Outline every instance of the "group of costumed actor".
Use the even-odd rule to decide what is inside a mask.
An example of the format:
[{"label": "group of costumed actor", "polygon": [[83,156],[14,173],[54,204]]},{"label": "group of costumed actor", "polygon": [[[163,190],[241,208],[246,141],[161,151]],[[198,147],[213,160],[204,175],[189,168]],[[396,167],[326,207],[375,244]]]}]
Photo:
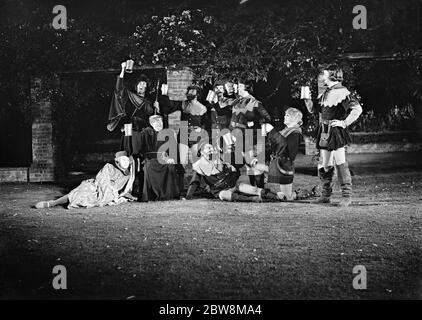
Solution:
[{"label": "group of costumed actor", "polygon": [[183,178],[184,171],[180,171],[178,165],[174,164],[176,159],[170,159],[165,152],[159,152],[160,147],[165,141],[158,141],[158,132],[163,129],[163,119],[157,114],[159,111],[159,101],[152,102],[146,96],[148,89],[148,79],[145,75],[141,75],[136,82],[134,87],[135,91],[125,85],[124,78],[127,63],[123,62],[121,72],[118,77],[114,93],[110,107],[107,128],[110,132],[118,129],[122,130],[121,146],[127,153],[135,159],[136,165],[136,174],[138,189],[135,193],[140,201],[157,200],[167,200],[179,198],[180,192],[180,182]]}]

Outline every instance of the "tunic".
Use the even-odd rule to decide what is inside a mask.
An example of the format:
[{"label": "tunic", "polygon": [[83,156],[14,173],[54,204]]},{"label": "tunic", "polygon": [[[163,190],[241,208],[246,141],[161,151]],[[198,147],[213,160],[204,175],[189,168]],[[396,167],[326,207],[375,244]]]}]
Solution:
[{"label": "tunic", "polygon": [[[220,98],[219,102],[222,107],[232,106],[232,115],[230,125],[232,136],[237,140],[242,140],[244,145],[244,151],[248,151],[257,139],[257,129],[259,129],[261,124],[271,122],[271,117],[264,107],[261,102],[256,99],[251,95],[234,99],[226,98]],[[252,137],[254,141],[246,141],[247,136],[244,131],[248,128],[254,129]],[[248,125],[253,122],[252,126]]]},{"label": "tunic", "polygon": [[230,126],[232,129],[239,128],[244,129],[248,128],[248,122],[254,122],[254,128],[259,128],[259,125],[263,123],[267,123],[271,122],[271,117],[262,104],[262,103],[255,98],[251,94],[246,97],[240,97],[235,99],[227,98],[220,98],[219,101],[221,107],[225,108],[230,105],[232,106],[232,114]]},{"label": "tunic", "polygon": [[76,188],[71,191],[68,196],[69,198],[69,203],[68,208],[76,208],[83,207],[87,208],[96,207],[100,207],[117,203],[120,197],[124,195],[124,191],[130,191],[133,183],[133,173],[128,173],[126,174],[112,164],[106,164],[99,172],[94,179],[85,180]]},{"label": "tunic", "polygon": [[320,123],[317,135],[317,149],[324,149],[330,151],[338,149],[348,145],[351,141],[351,137],[347,129],[339,127],[331,127],[331,120],[345,120],[350,109],[354,106],[359,105],[358,99],[340,83],[339,83],[328,89],[318,97],[318,106],[316,110],[320,113]]},{"label": "tunic", "polygon": [[240,175],[240,169],[245,163],[237,164],[235,162],[235,157],[232,157],[231,163],[225,163],[220,159],[212,160],[208,160],[202,157],[192,165],[193,175],[188,190],[186,198],[191,199],[197,187],[203,182],[208,185],[211,193],[214,197],[218,197],[218,195],[221,191],[230,189],[235,187]]},{"label": "tunic", "polygon": [[221,130],[225,129],[229,129],[231,119],[232,115],[232,111],[230,107],[222,107],[219,102],[210,105],[210,113],[211,125],[211,129],[217,129]]},{"label": "tunic", "polygon": [[294,169],[294,161],[298,152],[301,134],[301,130],[300,127],[294,127],[292,128],[286,128],[281,131],[280,132],[274,129],[269,132],[267,138],[267,146],[266,150],[270,150],[271,154],[270,155],[271,158],[269,168],[268,179],[268,183],[275,183],[285,185],[293,183]]}]

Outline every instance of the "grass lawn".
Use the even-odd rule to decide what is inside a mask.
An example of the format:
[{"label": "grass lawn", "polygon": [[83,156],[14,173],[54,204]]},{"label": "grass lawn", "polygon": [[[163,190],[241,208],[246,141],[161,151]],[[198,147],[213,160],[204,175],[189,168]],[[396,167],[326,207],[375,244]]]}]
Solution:
[{"label": "grass lawn", "polygon": [[[116,207],[97,208],[86,210],[67,210],[60,207],[43,210],[29,208],[37,201],[61,195],[62,188],[52,185],[8,184],[0,186],[0,299],[23,298],[51,298],[55,299],[82,298],[197,299],[389,299],[422,298],[422,172],[416,172],[354,176],[355,204],[346,210],[332,205],[316,205],[305,203],[227,203],[204,199],[150,203],[131,203]],[[67,290],[53,290],[51,283],[54,276],[51,271],[55,265],[64,265],[67,269]],[[364,265],[367,271],[367,290],[355,290],[352,285],[354,275],[352,271],[355,265]],[[298,174],[295,181],[296,186],[318,184],[317,178]],[[339,190],[336,189],[335,203],[339,201]]]}]

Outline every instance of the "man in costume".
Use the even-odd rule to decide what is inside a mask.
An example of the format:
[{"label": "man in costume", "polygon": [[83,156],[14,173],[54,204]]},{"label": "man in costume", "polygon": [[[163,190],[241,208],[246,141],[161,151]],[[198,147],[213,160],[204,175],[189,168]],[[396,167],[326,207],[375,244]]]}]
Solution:
[{"label": "man in costume", "polygon": [[199,160],[192,165],[193,175],[189,185],[186,197],[187,200],[192,199],[195,191],[201,184],[203,181],[209,188],[210,192],[213,197],[218,198],[221,191],[235,187],[238,179],[240,176],[239,165],[223,162],[219,155],[219,151],[210,144],[205,142],[200,145],[198,151]]},{"label": "man in costume", "polygon": [[[272,119],[260,101],[251,95],[253,91],[253,82],[249,81],[240,81],[237,86],[237,92],[238,96],[236,99],[223,97],[220,93],[218,100],[221,108],[232,107],[232,114],[230,126],[232,139],[233,139],[236,146],[236,150],[241,152],[248,153],[253,150],[253,146],[257,143],[257,133],[263,123],[270,123]],[[251,129],[253,130],[252,134],[247,134],[246,129]]]},{"label": "man in costume", "polygon": [[322,196],[316,201],[319,203],[330,203],[332,191],[334,170],[337,169],[337,173],[342,192],[342,199],[339,205],[344,208],[351,204],[352,184],[352,180],[346,157],[345,146],[351,142],[351,138],[347,128],[358,119],[362,112],[362,108],[358,100],[347,88],[342,85],[343,77],[343,70],[336,65],[332,65],[323,70],[322,77],[327,89],[318,96],[318,103],[315,105],[311,99],[304,99],[309,112],[319,112],[320,116],[320,122],[317,137],[317,148],[320,149],[320,153],[322,160],[322,166],[318,171],[322,184]]},{"label": "man in costume", "polygon": [[218,97],[219,96],[234,100],[236,98],[234,84],[230,81],[224,82],[220,81],[215,83],[214,90],[209,92],[207,99],[208,117],[210,126],[207,129],[212,142],[218,149],[226,151],[230,148],[232,143],[231,136],[229,132],[232,113],[230,106],[221,107]]},{"label": "man in costume", "polygon": [[128,157],[125,151],[116,152],[115,159],[115,164],[108,163],[101,169],[94,179],[84,180],[78,187],[74,189],[68,194],[63,196],[56,200],[44,201],[38,202],[34,207],[39,209],[53,207],[59,205],[67,205],[67,209],[101,207],[108,205],[115,205],[136,199],[131,194],[133,182],[135,177],[134,162],[132,157]]},{"label": "man in costume", "polygon": [[149,117],[157,112],[158,103],[152,104],[150,100],[145,97],[148,91],[148,79],[145,75],[141,75],[137,80],[134,87],[135,91],[126,87],[124,81],[124,77],[126,69],[126,62],[121,63],[121,72],[118,76],[109,111],[107,130],[112,131],[118,129],[122,132],[121,145],[121,149],[126,151],[128,155],[134,157],[136,164],[136,185],[138,186],[137,195],[142,193],[142,187],[143,179],[141,163],[139,159],[139,155],[141,142],[141,131],[145,128],[149,126]]},{"label": "man in costume", "polygon": [[218,92],[220,108],[225,108],[228,106],[232,106],[232,115],[230,125],[231,130],[252,128],[259,129],[261,123],[268,123],[271,121],[271,117],[262,104],[262,103],[252,96],[253,90],[253,83],[250,81],[243,81],[238,83],[237,90],[238,98],[229,97],[225,97],[220,93]]},{"label": "man in costume", "polygon": [[[210,116],[211,122],[211,129],[218,130],[229,129],[232,115],[232,111],[230,107],[222,107],[218,99],[209,103]],[[214,91],[220,96],[221,95],[228,99],[236,99],[234,88],[234,86],[232,82],[229,81],[224,84],[221,82],[217,82],[214,87]]]},{"label": "man in costume", "polygon": [[187,162],[188,148],[192,148],[194,155],[197,151],[197,144],[204,137],[208,137],[208,134],[205,129],[206,123],[207,108],[203,104],[198,101],[199,89],[197,86],[188,86],[186,95],[187,99],[183,101],[178,101],[170,100],[166,93],[163,92],[159,99],[159,106],[161,113],[165,116],[179,110],[182,112],[181,121],[182,119],[182,124],[187,124],[187,126],[181,127],[178,134],[179,152],[179,162],[185,165]]},{"label": "man in costume", "polygon": [[[142,197],[142,201],[156,201],[178,199],[180,195],[179,180],[179,176],[176,168],[175,159],[169,158],[168,153],[161,148],[166,142],[163,135],[162,141],[158,134],[163,130],[163,121],[162,117],[158,115],[150,116],[150,126],[146,128],[140,133],[141,139],[140,153],[141,159],[144,163],[143,169],[144,171],[144,180]],[[170,137],[170,143],[176,143],[175,137]]]}]

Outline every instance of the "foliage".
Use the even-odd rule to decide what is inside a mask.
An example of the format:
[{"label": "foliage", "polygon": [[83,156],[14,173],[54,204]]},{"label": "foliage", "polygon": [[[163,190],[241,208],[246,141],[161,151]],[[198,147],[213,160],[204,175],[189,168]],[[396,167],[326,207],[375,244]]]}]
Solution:
[{"label": "foliage", "polygon": [[360,118],[351,126],[351,131],[356,132],[378,132],[395,131],[416,130],[416,117],[413,108],[412,104],[408,104],[401,107],[397,106],[392,107],[387,114],[376,115],[373,110],[369,110],[362,114]]},{"label": "foliage", "polygon": [[159,17],[155,15],[151,17],[150,21],[142,25],[136,27],[136,31],[131,38],[134,40],[133,55],[141,63],[163,64],[167,65],[171,64],[182,65],[186,63],[185,61],[196,61],[204,59],[212,53],[215,46],[212,42],[208,45],[207,40],[214,29],[212,25],[213,20],[211,16],[205,15],[200,9],[196,10],[185,10],[180,13],[182,14]]}]

